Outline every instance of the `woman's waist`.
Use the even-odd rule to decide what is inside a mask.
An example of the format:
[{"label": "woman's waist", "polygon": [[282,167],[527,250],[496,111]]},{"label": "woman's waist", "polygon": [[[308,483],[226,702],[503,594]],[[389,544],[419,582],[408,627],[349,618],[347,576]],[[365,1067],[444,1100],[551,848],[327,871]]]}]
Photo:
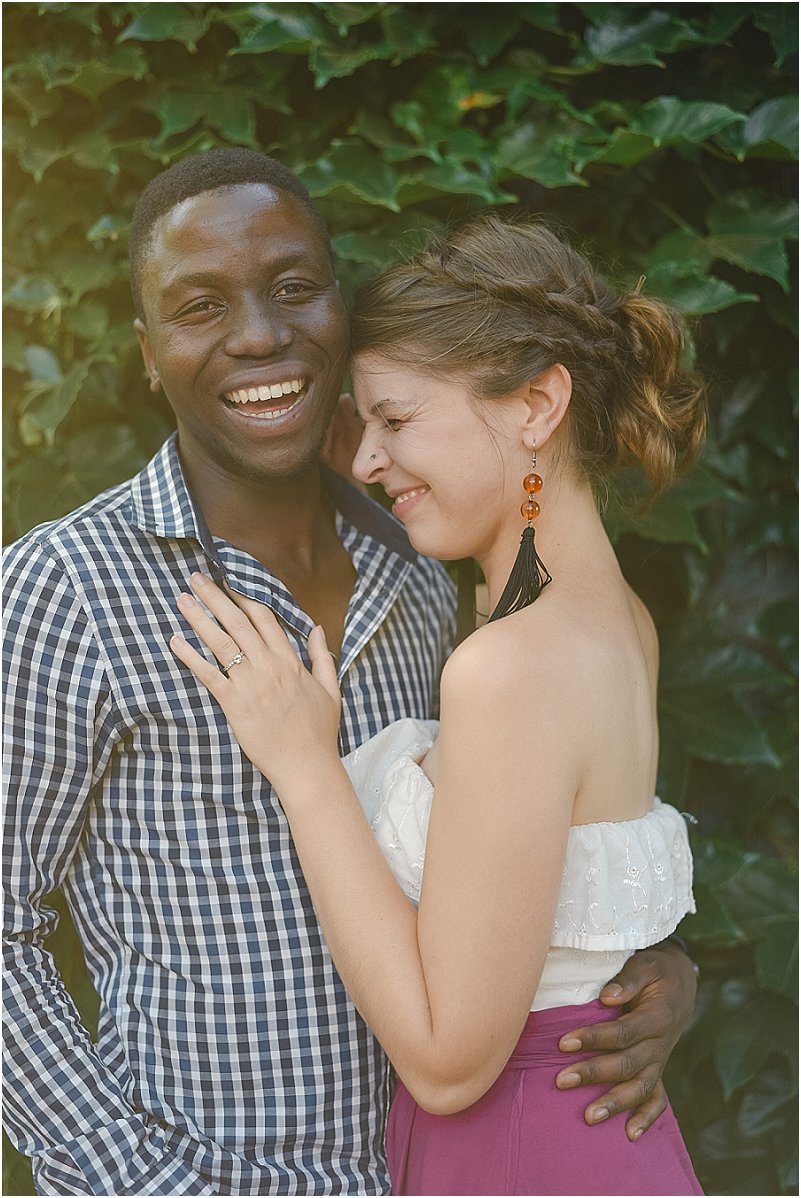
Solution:
[{"label": "woman's waist", "polygon": [[597,998],[605,984],[618,973],[634,950],[630,949],[616,949],[607,951],[552,947],[548,952],[531,1009],[537,1011],[549,1008],[583,1004]]},{"label": "woman's waist", "polygon": [[571,1054],[560,1051],[558,1044],[562,1036],[579,1028],[614,1019],[620,1014],[618,1008],[605,1008],[598,999],[589,1002],[531,1011],[505,1069],[522,1069],[549,1066],[563,1068],[572,1060],[579,1060],[593,1054]]}]

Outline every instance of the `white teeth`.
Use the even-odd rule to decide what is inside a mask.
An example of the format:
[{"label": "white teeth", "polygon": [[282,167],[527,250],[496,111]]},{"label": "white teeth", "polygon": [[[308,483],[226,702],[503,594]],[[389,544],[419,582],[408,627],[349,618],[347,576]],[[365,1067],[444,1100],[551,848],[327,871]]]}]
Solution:
[{"label": "white teeth", "polygon": [[293,404],[288,407],[249,413],[250,419],[267,420],[271,420],[290,412],[295,405]]},{"label": "white teeth", "polygon": [[240,405],[250,403],[262,402],[280,398],[282,395],[297,394],[302,390],[304,383],[302,379],[294,379],[277,384],[260,386],[256,388],[239,389],[225,394],[225,398],[230,402]]},{"label": "white teeth", "polygon": [[422,493],[428,489],[427,487],[422,487],[411,490],[396,497],[394,501],[396,503],[401,503],[408,500],[412,497]]}]

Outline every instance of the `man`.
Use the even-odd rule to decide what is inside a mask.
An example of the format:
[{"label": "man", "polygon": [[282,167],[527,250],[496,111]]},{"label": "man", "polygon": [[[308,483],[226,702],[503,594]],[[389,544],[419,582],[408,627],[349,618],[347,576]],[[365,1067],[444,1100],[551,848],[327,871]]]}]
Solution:
[{"label": "man", "polygon": [[[388,1083],[384,1056],[342,989],[321,936],[277,799],[239,750],[222,714],[169,652],[169,638],[184,627],[175,600],[198,567],[276,612],[304,658],[306,637],[319,622],[336,654],[344,699],[340,744],[345,753],[395,718],[431,715],[439,672],[452,638],[453,595],[442,568],[419,557],[388,514],[317,463],[346,364],[348,321],[334,278],[326,231],[307,194],[293,174],[261,154],[217,150],[181,162],[150,183],[136,208],[129,245],[137,330],[152,388],[164,387],[179,430],[138,477],[18,542],[9,553],[7,610],[12,837],[18,849],[9,877],[9,1124],[43,1194],[148,1194],[381,1193],[388,1189],[381,1144]],[[636,1079],[594,1105],[614,1112],[651,1088],[690,1008],[692,970],[676,949],[639,958],[618,1001],[638,992],[641,1013],[581,1042],[591,1049],[640,1040],[628,1064],[618,1055],[584,1063],[578,1080]],[[65,890],[101,1000],[98,1043],[91,1045],[42,943],[55,920],[44,899],[57,886]],[[661,1107],[659,1087],[636,1118],[646,1127]]]}]

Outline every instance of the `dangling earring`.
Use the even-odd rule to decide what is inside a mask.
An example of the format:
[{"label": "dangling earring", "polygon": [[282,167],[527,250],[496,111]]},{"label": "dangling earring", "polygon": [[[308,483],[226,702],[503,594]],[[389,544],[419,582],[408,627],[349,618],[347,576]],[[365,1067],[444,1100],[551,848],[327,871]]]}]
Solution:
[{"label": "dangling earring", "polygon": [[540,507],[534,496],[542,489],[543,480],[536,472],[536,445],[532,450],[532,468],[523,481],[523,488],[526,493],[526,499],[521,507],[521,513],[528,523],[522,534],[520,547],[508,581],[501,597],[488,622],[490,622],[530,605],[537,599],[541,591],[552,579],[536,551],[533,522],[540,513]]}]

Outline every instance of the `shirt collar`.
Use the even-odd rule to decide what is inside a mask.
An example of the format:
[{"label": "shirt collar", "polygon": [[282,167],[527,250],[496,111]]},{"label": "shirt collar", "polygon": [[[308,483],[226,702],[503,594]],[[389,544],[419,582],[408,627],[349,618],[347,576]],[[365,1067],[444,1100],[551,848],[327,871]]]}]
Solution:
[{"label": "shirt collar", "polygon": [[[194,540],[200,543],[210,560],[224,572],[203,515],[189,489],[177,451],[177,434],[173,434],[139,475],[134,478],[132,485],[132,525],[159,537]],[[418,555],[411,545],[404,529],[386,510],[333,471],[324,466],[322,470],[324,487],[340,515],[361,533],[371,536],[407,562],[414,562]]]}]

